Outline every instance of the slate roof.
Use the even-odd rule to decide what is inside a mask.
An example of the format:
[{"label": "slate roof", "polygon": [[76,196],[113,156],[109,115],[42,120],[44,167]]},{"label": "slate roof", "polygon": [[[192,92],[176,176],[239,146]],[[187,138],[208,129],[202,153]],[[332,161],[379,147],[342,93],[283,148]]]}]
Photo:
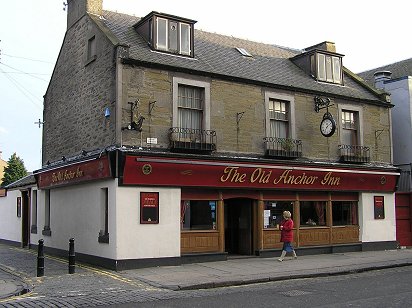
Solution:
[{"label": "slate roof", "polygon": [[404,60],[398,62],[386,65],[366,71],[358,74],[360,76],[368,83],[372,85],[374,85],[374,78],[373,74],[378,71],[388,71],[392,72],[392,74],[391,78],[393,79],[397,79],[408,76],[412,76],[412,58]]},{"label": "slate roof", "polygon": [[[129,58],[142,63],[166,66],[212,76],[226,76],[230,78],[243,80],[279,88],[286,88],[299,91],[317,93],[324,95],[336,96],[357,99],[367,101],[382,102],[373,91],[363,86],[362,82],[356,81],[349,76],[350,72],[345,71],[344,80],[344,86],[318,82],[293,63],[290,58],[302,52],[273,45],[254,42],[229,36],[206,32],[201,30],[195,30],[195,40],[194,45],[195,57],[191,58],[167,54],[151,50],[147,43],[136,31],[133,27],[141,18],[109,11],[103,11],[103,18],[95,19],[104,24],[112,33],[116,37],[117,43],[129,45]],[[244,47],[254,58],[243,57],[234,47]]]},{"label": "slate roof", "polygon": [[5,186],[6,189],[10,189],[23,187],[36,184],[36,182],[35,178],[33,174],[30,174],[14,182],[9,184],[10,185]]}]

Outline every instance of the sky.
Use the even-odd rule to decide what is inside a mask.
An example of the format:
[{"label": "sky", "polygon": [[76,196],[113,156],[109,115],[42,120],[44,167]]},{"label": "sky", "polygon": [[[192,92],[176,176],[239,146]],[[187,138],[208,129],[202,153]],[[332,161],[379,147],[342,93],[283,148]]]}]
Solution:
[{"label": "sky", "polygon": [[[335,42],[338,53],[344,54],[343,62],[344,66],[356,73],[411,58],[412,50],[410,15],[412,2],[407,0],[347,0],[343,1],[327,0],[248,0],[210,0],[206,1],[184,0],[103,0],[104,9],[142,17],[153,11],[161,12],[196,20],[195,28],[203,30],[264,43],[300,49],[325,41]],[[65,34],[67,13],[64,9],[63,0],[0,0],[0,144],[1,158],[7,161],[14,152],[23,160],[28,171],[33,171],[41,168],[41,151],[42,127],[34,123],[42,120],[43,95],[45,94]]]}]

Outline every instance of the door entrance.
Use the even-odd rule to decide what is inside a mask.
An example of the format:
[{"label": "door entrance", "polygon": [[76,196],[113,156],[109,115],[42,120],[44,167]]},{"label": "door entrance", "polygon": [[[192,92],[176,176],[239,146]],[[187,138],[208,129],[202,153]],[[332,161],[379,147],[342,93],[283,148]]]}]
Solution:
[{"label": "door entrance", "polygon": [[252,255],[253,253],[252,219],[252,199],[237,198],[235,199],[229,199],[225,200],[224,214],[225,220],[225,249],[228,254],[243,255]]},{"label": "door entrance", "polygon": [[30,224],[29,207],[30,209],[29,202],[30,198],[29,197],[29,192],[31,191],[22,191],[22,243],[22,247],[26,247],[29,245],[30,239]]}]

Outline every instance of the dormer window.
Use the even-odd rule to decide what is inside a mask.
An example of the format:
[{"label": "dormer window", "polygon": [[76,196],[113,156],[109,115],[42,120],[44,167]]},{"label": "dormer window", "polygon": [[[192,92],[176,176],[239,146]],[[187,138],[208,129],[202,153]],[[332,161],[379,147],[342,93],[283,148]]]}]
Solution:
[{"label": "dormer window", "polygon": [[134,26],[137,30],[148,42],[152,49],[166,52],[176,54],[191,56],[193,57],[193,26],[196,21],[182,18],[162,13],[152,12],[141,20]]},{"label": "dormer window", "polygon": [[343,85],[343,78],[342,59],[344,55],[336,53],[335,43],[325,41],[316,45],[304,49],[304,52],[295,56],[291,59],[295,64],[318,81],[319,81]]},{"label": "dormer window", "polygon": [[342,61],[341,57],[332,55],[324,54],[325,53],[315,52],[311,57],[311,74],[316,77],[320,81],[329,82],[338,84],[342,84]]}]

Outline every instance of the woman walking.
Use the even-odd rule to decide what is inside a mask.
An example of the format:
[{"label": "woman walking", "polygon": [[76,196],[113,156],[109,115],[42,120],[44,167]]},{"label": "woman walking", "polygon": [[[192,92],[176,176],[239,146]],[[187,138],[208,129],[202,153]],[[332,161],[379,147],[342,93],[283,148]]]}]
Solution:
[{"label": "woman walking", "polygon": [[293,241],[293,221],[291,218],[291,213],[288,211],[284,211],[283,214],[283,218],[284,218],[281,222],[280,227],[281,233],[281,237],[280,241],[283,242],[283,247],[281,255],[278,261],[282,262],[287,252],[292,252],[294,259],[298,259],[295,251],[291,244]]}]

